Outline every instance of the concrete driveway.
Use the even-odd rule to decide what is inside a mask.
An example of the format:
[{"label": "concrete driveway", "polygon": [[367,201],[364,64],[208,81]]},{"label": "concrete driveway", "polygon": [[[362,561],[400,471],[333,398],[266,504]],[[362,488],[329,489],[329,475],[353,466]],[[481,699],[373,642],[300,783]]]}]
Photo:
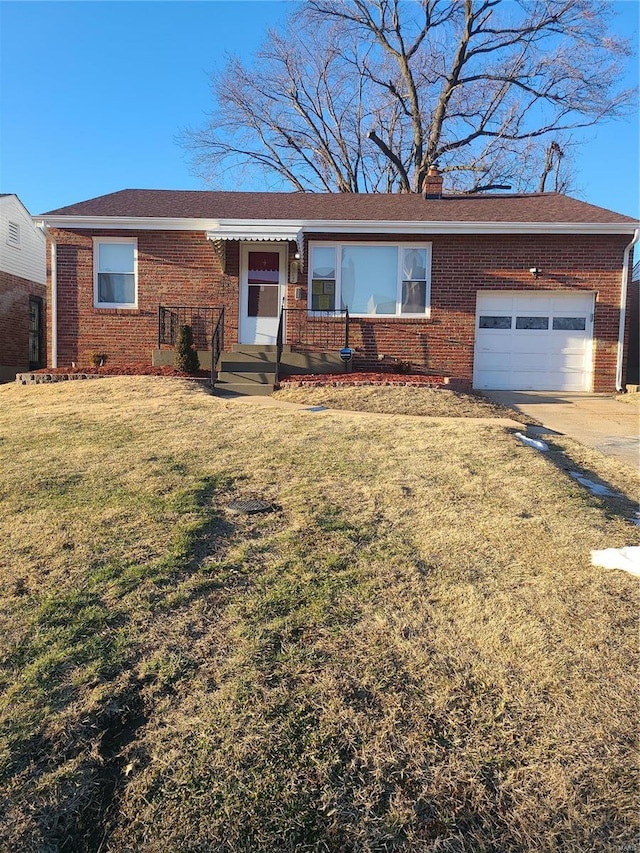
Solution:
[{"label": "concrete driveway", "polygon": [[640,463],[640,408],[632,404],[620,402],[608,395],[577,393],[519,391],[482,391],[483,395],[494,401],[510,407],[521,414],[523,420],[533,419],[540,422],[544,427],[529,426],[528,435],[551,435],[559,433],[616,458],[638,470]]}]

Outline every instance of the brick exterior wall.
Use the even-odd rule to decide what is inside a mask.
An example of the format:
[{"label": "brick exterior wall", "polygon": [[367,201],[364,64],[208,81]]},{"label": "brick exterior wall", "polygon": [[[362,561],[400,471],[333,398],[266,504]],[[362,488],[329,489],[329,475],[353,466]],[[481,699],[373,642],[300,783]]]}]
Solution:
[{"label": "brick exterior wall", "polygon": [[[381,358],[408,361],[419,370],[472,381],[476,293],[484,291],[545,290],[595,292],[594,347],[594,392],[609,392],[615,389],[620,283],[623,253],[629,236],[535,235],[425,235],[424,241],[432,243],[431,315],[430,319],[352,319],[350,345],[356,349],[356,365],[379,366]],[[104,352],[112,363],[142,361],[149,364],[152,350],[157,346],[157,305],[225,305],[225,349],[237,340],[239,277],[239,242],[227,242],[220,256],[216,247],[199,232],[145,232],[56,230],[58,282],[58,365],[87,364],[91,352]],[[92,236],[135,236],[138,240],[138,306],[137,310],[93,308],[93,245]],[[306,308],[308,247],[305,247],[304,265],[297,279],[303,298],[294,300],[295,284],[288,286],[287,306]],[[415,235],[387,237],[379,235],[356,235],[353,242],[417,242]],[[307,240],[345,241],[345,235],[307,235]],[[538,266],[543,272],[535,282],[528,268]]]},{"label": "brick exterior wall", "polygon": [[[595,292],[594,341],[594,392],[610,392],[614,390],[618,335],[620,290],[623,255],[629,236],[539,235],[434,235],[423,239],[432,244],[431,299],[431,317],[427,320],[413,319],[353,318],[350,325],[350,345],[356,349],[356,363],[369,368],[380,364],[380,356],[405,361],[428,372],[472,381],[476,306],[476,294],[485,291],[547,290]],[[307,239],[345,242],[345,235],[309,234]],[[386,242],[386,237],[358,235],[353,241]],[[417,243],[415,236],[393,236],[390,241]],[[299,284],[303,285],[303,303],[307,297],[307,279],[301,275]],[[543,271],[535,281],[529,270],[534,265]]]},{"label": "brick exterior wall", "polygon": [[[227,247],[226,273],[217,247],[201,233],[193,232],[154,231],[146,232],[65,230],[51,229],[57,245],[58,332],[58,366],[70,366],[72,362],[82,366],[90,365],[91,353],[104,353],[111,364],[141,363],[150,364],[152,352],[157,347],[158,327],[158,306],[225,306],[225,347],[237,340],[238,299],[238,243]],[[93,258],[93,236],[106,237],[136,237],[138,252],[138,307],[134,309],[107,309],[94,307]]]},{"label": "brick exterior wall", "polygon": [[33,296],[43,300],[42,317],[43,329],[41,341],[42,363],[44,367],[46,348],[46,335],[44,329],[46,288],[44,284],[40,284],[5,272],[0,272],[0,381],[14,380],[16,373],[29,370],[29,339],[30,317],[29,298]]}]

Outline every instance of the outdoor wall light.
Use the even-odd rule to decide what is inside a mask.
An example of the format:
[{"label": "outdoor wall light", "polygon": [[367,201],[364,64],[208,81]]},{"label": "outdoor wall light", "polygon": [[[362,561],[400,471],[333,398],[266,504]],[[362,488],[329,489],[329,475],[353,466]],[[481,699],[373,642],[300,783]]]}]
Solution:
[{"label": "outdoor wall light", "polygon": [[529,271],[535,279],[537,279],[541,273],[540,269],[536,267],[533,267],[529,269]]},{"label": "outdoor wall light", "polygon": [[289,280],[291,284],[296,284],[298,280],[298,275],[302,265],[300,252],[295,252],[291,261],[290,266],[290,273]]}]

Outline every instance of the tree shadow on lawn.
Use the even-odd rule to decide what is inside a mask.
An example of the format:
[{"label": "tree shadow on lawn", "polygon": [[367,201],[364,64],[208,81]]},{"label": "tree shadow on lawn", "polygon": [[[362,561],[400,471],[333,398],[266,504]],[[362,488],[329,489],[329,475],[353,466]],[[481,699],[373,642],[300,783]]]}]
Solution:
[{"label": "tree shadow on lawn", "polygon": [[[10,755],[0,775],[11,797],[5,828],[6,836],[25,849],[55,849],[65,853],[92,853],[105,848],[126,784],[130,749],[152,716],[158,690],[149,689],[158,676],[151,665],[142,676],[137,675],[144,660],[158,650],[152,623],[206,595],[215,607],[223,606],[237,588],[236,577],[210,576],[202,566],[206,557],[223,558],[236,538],[236,526],[225,519],[219,505],[234,487],[234,479],[209,477],[175,499],[180,513],[200,512],[200,521],[174,538],[163,557],[144,566],[100,565],[95,574],[88,573],[83,589],[49,595],[30,610],[31,633],[4,657],[4,668],[18,674],[19,686],[12,702],[14,713],[4,714]],[[170,680],[161,674],[160,690],[171,690]],[[144,764],[146,756],[136,754],[136,764]]]},{"label": "tree shadow on lawn", "polygon": [[[549,449],[541,454],[557,469],[567,476],[570,482],[580,489],[585,501],[589,505],[603,510],[608,518],[620,518],[633,524],[638,511],[638,503],[632,496],[632,485],[622,486],[596,470],[597,463],[589,465],[586,461],[579,458],[583,452],[591,457],[600,452],[581,447],[578,443],[570,442],[568,447],[564,447],[557,441],[553,442],[553,434],[561,440],[562,434],[545,432],[541,437],[536,434],[535,439],[542,439]],[[597,494],[589,488],[589,483],[606,490],[610,494]]]}]

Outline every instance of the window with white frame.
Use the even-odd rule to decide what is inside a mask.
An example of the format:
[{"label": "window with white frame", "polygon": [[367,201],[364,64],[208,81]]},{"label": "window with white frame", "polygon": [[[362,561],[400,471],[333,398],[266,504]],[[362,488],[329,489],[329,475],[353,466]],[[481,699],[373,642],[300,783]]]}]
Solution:
[{"label": "window with white frame", "polygon": [[137,240],[133,238],[94,238],[94,304],[98,307],[124,307],[133,308],[137,307]]},{"label": "window with white frame", "polygon": [[311,311],[330,311],[347,308],[352,316],[424,316],[429,314],[431,251],[431,244],[350,243],[316,243],[310,245],[310,270],[309,307]]}]

